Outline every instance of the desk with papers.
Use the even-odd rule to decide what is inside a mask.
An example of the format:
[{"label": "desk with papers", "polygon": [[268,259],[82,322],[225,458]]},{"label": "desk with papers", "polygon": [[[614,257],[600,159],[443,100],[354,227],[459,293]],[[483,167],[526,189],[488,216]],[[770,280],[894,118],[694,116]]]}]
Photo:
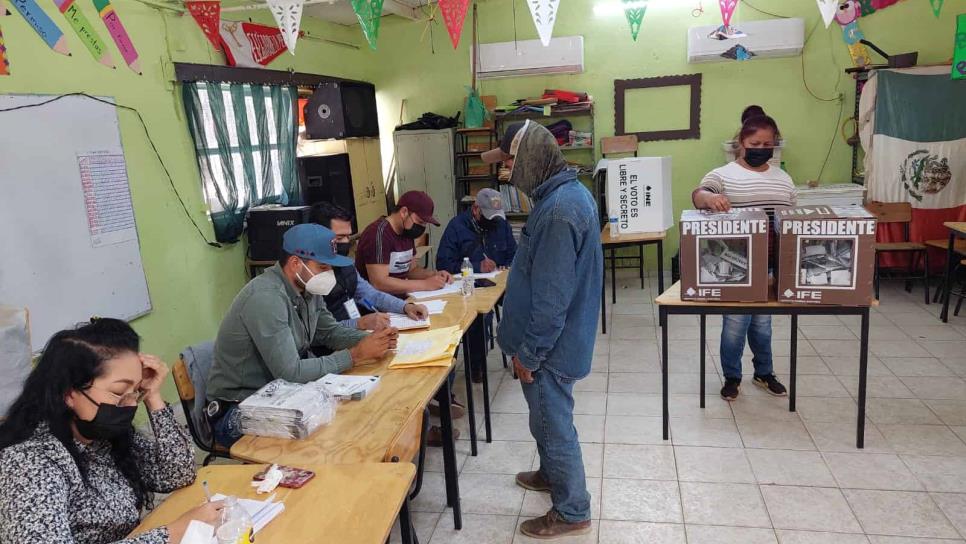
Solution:
[{"label": "desk with papers", "polygon": [[[315,477],[299,489],[276,488],[274,502],[285,506],[256,533],[257,542],[315,544],[338,542],[342,544],[368,544],[386,541],[398,515],[401,521],[402,543],[414,542],[408,499],[409,490],[415,474],[415,466],[409,463],[365,463],[349,465],[330,465],[304,464],[299,467],[315,472]],[[135,535],[172,522],[188,510],[202,503],[206,499],[201,483],[206,480],[212,492],[257,501],[265,500],[269,495],[257,495],[250,483],[254,474],[265,469],[265,465],[216,465],[201,468],[193,485],[174,492],[144,519],[131,535]]]}]

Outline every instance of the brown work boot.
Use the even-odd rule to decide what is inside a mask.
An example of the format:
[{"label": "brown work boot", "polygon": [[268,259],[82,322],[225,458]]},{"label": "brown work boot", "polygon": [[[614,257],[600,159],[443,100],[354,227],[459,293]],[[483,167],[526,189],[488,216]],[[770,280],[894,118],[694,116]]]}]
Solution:
[{"label": "brown work boot", "polygon": [[551,485],[544,478],[539,471],[533,471],[531,472],[521,472],[516,475],[516,481],[517,485],[529,490],[541,492],[551,492]]},{"label": "brown work boot", "polygon": [[[463,405],[455,400],[455,396],[451,400],[451,405],[450,410],[452,419],[459,419],[465,416],[465,409]],[[431,403],[429,406],[430,415],[434,417],[439,417],[440,413],[439,407],[437,403]]]},{"label": "brown work boot", "polygon": [[591,520],[587,520],[579,522],[568,522],[561,518],[555,510],[551,509],[548,513],[543,516],[525,521],[520,526],[521,533],[529,537],[537,539],[553,539],[570,536],[581,535],[589,533],[591,529]]},{"label": "brown work boot", "polygon": [[[427,434],[427,446],[432,447],[442,447],[443,443],[443,437],[441,427],[434,425],[432,425]],[[459,429],[453,428],[453,436],[454,440],[459,439],[460,435]]]}]

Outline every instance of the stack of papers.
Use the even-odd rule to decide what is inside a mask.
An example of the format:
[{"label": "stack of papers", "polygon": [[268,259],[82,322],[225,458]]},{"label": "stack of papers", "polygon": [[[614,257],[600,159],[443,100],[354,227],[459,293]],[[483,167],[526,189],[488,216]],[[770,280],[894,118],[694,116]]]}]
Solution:
[{"label": "stack of papers", "polygon": [[388,368],[414,368],[432,366],[449,366],[462,336],[462,331],[458,326],[453,326],[434,330],[404,335],[400,335],[397,344],[396,354],[390,363]]},{"label": "stack of papers", "polygon": [[[280,502],[273,502],[274,494],[267,499],[263,501],[248,499],[238,499],[238,504],[246,510],[253,521],[253,529],[256,534],[285,509],[284,503]],[[225,500],[226,496],[221,494],[216,494],[211,497],[213,501]],[[214,544],[218,540],[213,540]]]},{"label": "stack of papers", "polygon": [[297,384],[278,379],[267,384],[239,404],[241,429],[244,434],[281,438],[297,439],[307,437],[319,427],[329,423],[335,415],[336,402],[326,393],[323,385],[317,381],[305,384]]},{"label": "stack of papers", "polygon": [[327,374],[316,382],[322,384],[327,393],[340,400],[360,400],[364,398],[378,385],[380,378],[377,376],[362,376],[331,374]]},{"label": "stack of papers", "polygon": [[797,186],[797,206],[814,206],[821,205],[847,207],[852,206],[862,206],[865,193],[865,186],[845,182],[845,184],[839,184],[821,185],[817,187]]},{"label": "stack of papers", "polygon": [[447,285],[440,289],[431,291],[420,291],[409,293],[410,296],[417,299],[430,298],[455,294],[460,294],[462,289],[462,280],[454,280],[453,283]]},{"label": "stack of papers", "polygon": [[390,326],[400,330],[408,330],[431,327],[429,317],[423,320],[413,319],[404,314],[389,313],[388,315],[390,319]]},{"label": "stack of papers", "polygon": [[493,279],[497,277],[502,271],[500,270],[487,273],[474,273],[473,275],[474,279]]}]

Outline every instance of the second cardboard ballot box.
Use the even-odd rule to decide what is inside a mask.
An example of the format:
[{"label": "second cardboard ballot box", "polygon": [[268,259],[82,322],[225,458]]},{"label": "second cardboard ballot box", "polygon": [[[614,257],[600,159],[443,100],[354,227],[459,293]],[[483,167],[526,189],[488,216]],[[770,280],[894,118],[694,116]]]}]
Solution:
[{"label": "second cardboard ballot box", "polygon": [[871,305],[873,296],[876,226],[876,219],[862,207],[807,206],[792,208],[778,208],[775,213],[777,235],[777,289],[779,301],[783,302],[857,306]]},{"label": "second cardboard ballot box", "polygon": [[673,225],[671,194],[671,157],[628,157],[601,161],[600,166],[607,168],[606,181],[607,209],[610,222],[616,221],[619,234],[664,232]]},{"label": "second cardboard ballot box", "polygon": [[765,211],[758,208],[743,208],[720,213],[697,210],[684,210],[680,220],[681,246],[680,258],[681,268],[681,296],[682,300],[729,302],[764,302],[768,300],[768,242],[769,220]]}]

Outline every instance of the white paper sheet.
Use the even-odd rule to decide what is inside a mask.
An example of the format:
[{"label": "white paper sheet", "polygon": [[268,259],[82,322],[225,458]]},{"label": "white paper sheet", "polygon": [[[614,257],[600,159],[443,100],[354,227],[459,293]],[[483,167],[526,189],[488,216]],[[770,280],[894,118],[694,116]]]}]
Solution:
[{"label": "white paper sheet", "polygon": [[423,320],[412,319],[404,314],[389,313],[390,322],[390,326],[400,330],[408,330],[412,329],[425,328],[430,326],[430,321],[428,317]]},{"label": "white paper sheet", "polygon": [[474,273],[473,276],[476,279],[493,279],[497,277],[502,271],[500,270],[487,273]]},{"label": "white paper sheet", "polygon": [[432,291],[420,291],[409,293],[413,298],[418,299],[430,298],[460,293],[462,288],[462,280],[455,280],[454,282],[440,289]]},{"label": "white paper sheet", "polygon": [[446,300],[436,299],[428,300],[420,301],[420,304],[424,305],[428,310],[430,315],[441,314],[443,313],[447,302]]}]

